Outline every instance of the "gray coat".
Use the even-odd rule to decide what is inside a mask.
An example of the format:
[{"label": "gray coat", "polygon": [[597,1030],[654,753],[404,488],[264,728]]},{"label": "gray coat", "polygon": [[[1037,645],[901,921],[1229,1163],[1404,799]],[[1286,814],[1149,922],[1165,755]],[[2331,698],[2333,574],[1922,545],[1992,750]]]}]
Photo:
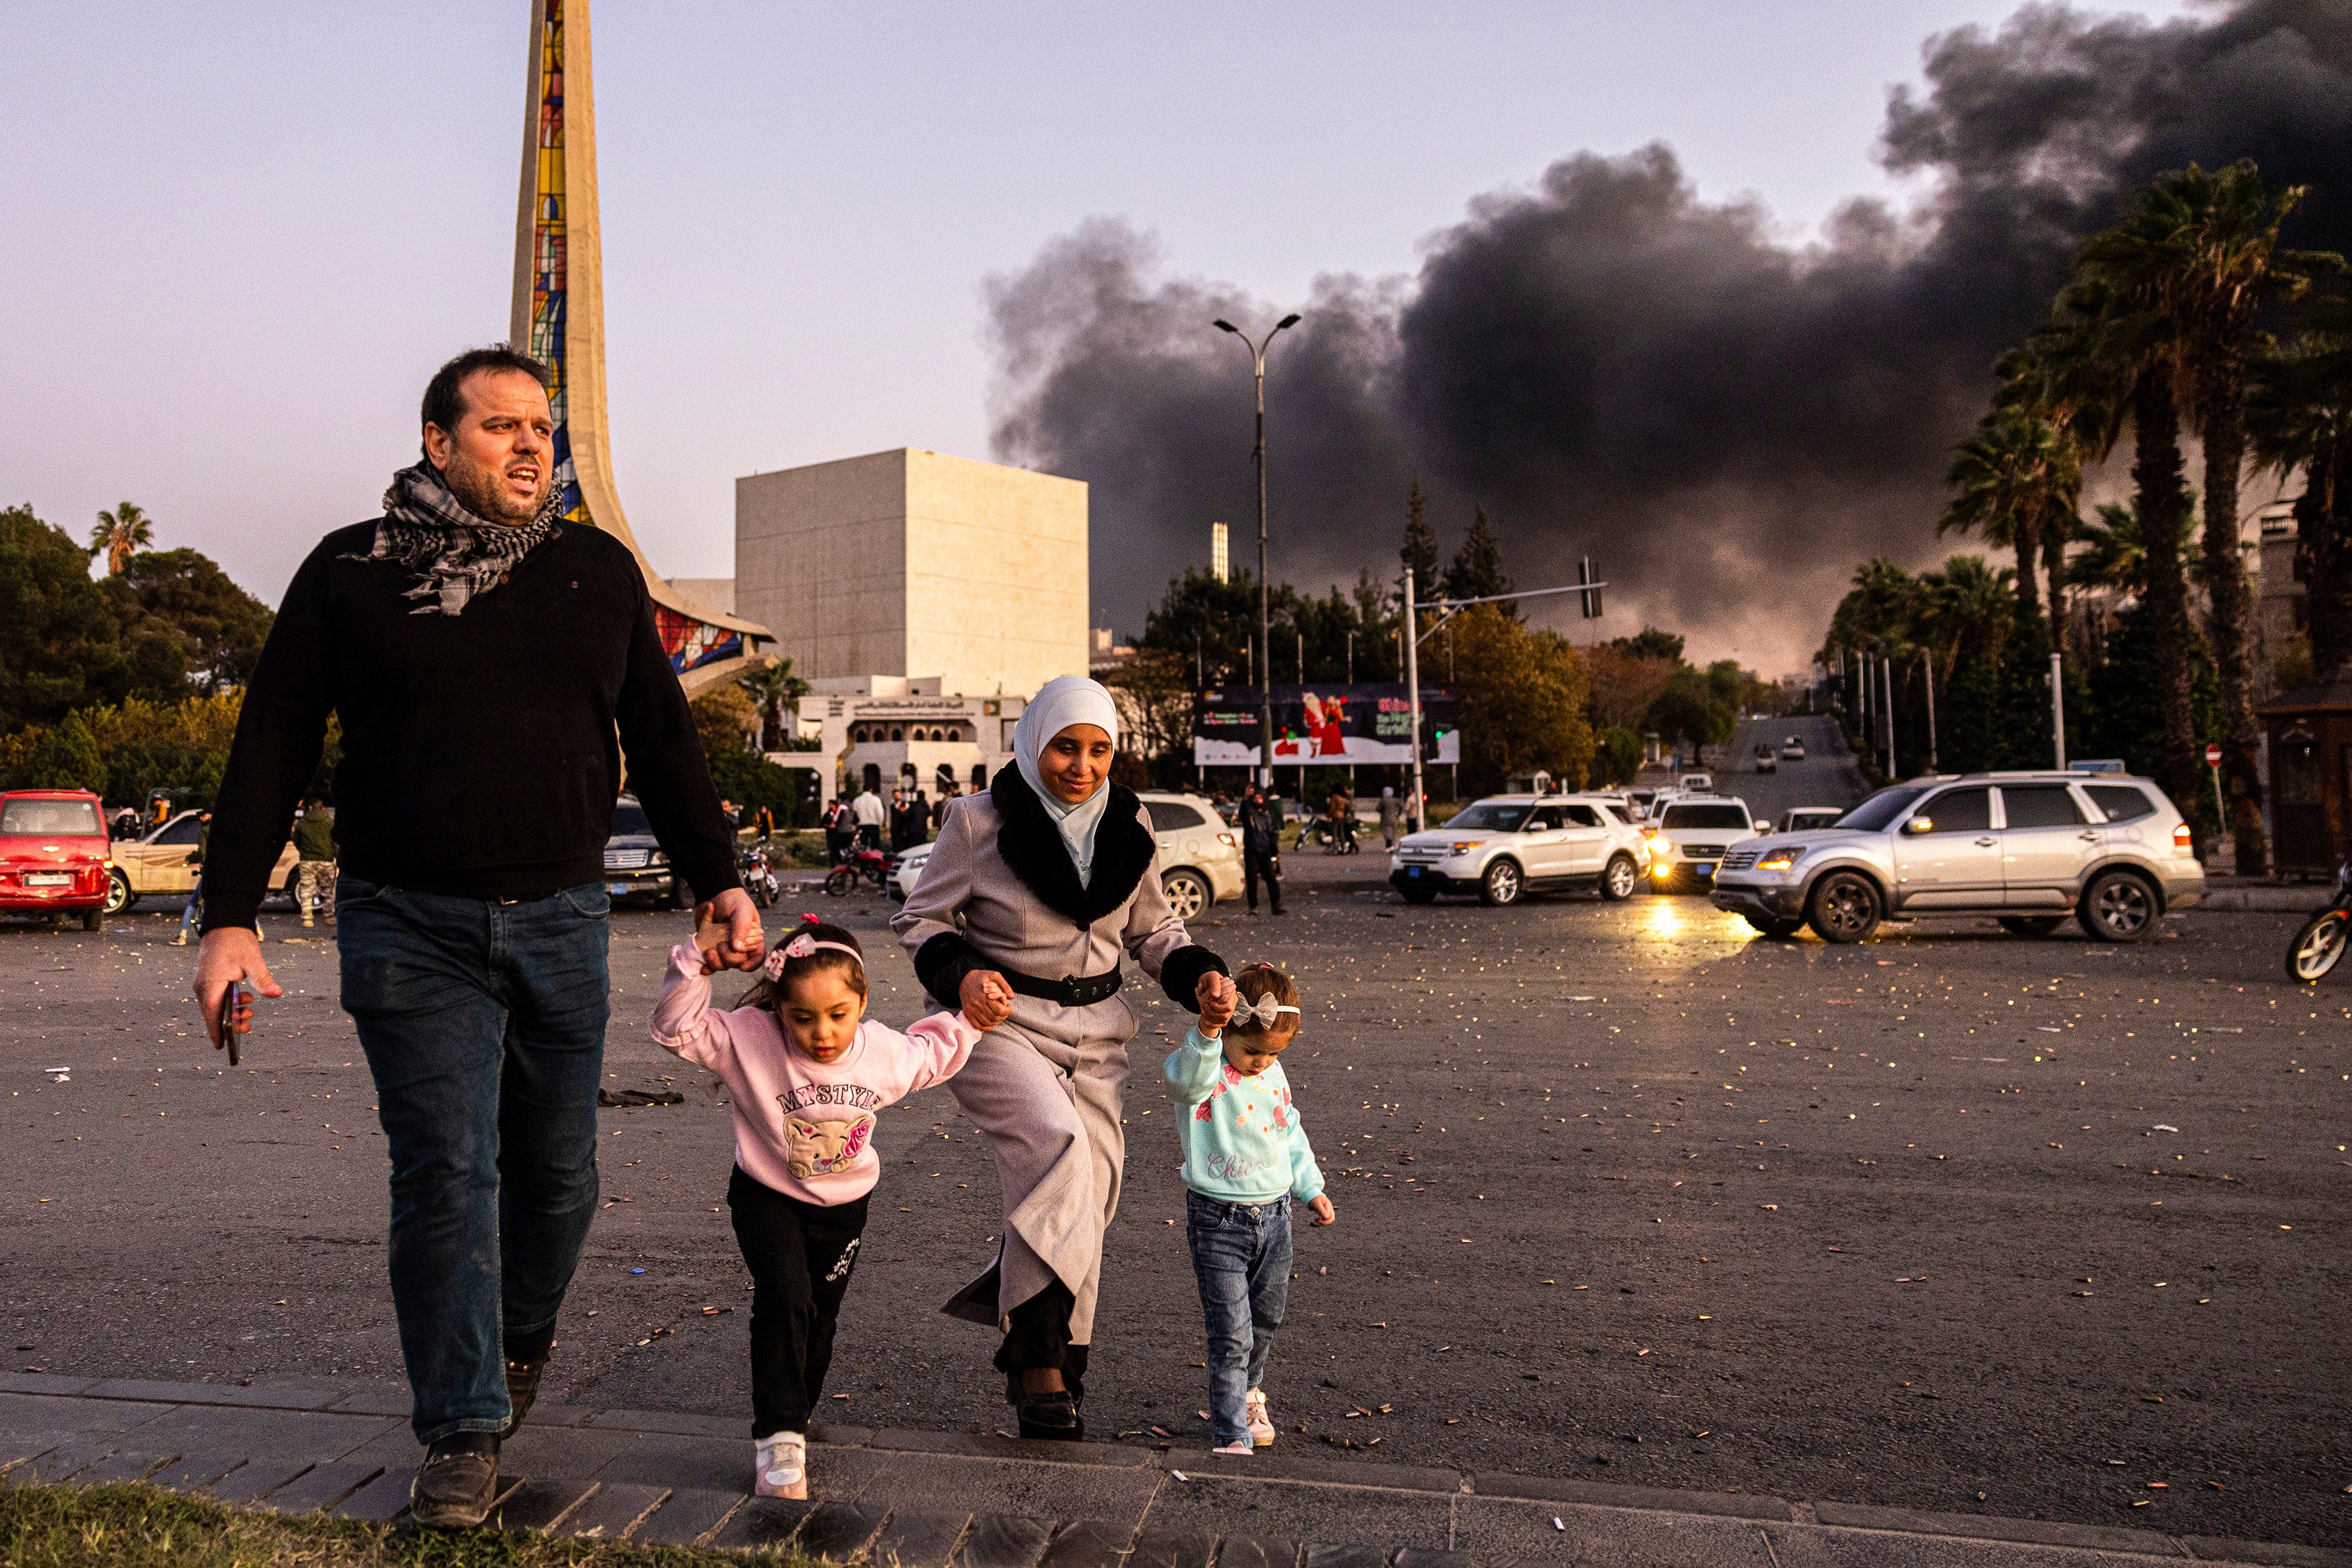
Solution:
[{"label": "gray coat", "polygon": [[[1011,1021],[986,1034],[948,1087],[992,1144],[1000,1172],[1005,1227],[998,1258],[942,1310],[1000,1326],[1007,1314],[1057,1278],[1073,1292],[1072,1343],[1090,1344],[1104,1232],[1117,1210],[1124,1149],[1120,1115],[1129,1041],[1139,1021],[1122,995],[1075,1009],[1036,997],[1015,995]],[[934,995],[951,1007],[964,973],[995,966],[1053,980],[1103,973],[1129,957],[1188,1006],[1200,975],[1225,966],[1192,942],[1162,895],[1155,853],[1137,870],[1136,860],[1151,843],[1149,816],[1136,806],[1139,841],[1107,816],[1098,832],[1094,889],[1107,902],[1117,879],[1135,878],[1124,900],[1084,926],[1046,903],[1005,858],[1005,816],[991,793],[976,793],[953,803],[922,875],[891,926]],[[1044,854],[1034,833],[1022,854]],[[1049,847],[1067,871],[1066,853],[1056,841]]]}]

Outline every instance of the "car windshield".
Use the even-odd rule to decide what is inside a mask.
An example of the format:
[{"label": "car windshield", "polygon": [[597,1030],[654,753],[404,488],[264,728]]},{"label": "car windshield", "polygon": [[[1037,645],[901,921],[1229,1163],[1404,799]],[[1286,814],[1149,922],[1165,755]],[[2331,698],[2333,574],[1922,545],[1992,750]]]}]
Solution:
[{"label": "car windshield", "polygon": [[1667,831],[1694,829],[1706,830],[1729,829],[1745,832],[1750,830],[1751,825],[1744,808],[1736,805],[1721,805],[1675,804],[1666,807],[1661,826]]},{"label": "car windshield", "polygon": [[1889,827],[1897,816],[1925,793],[1925,786],[1897,786],[1885,789],[1872,795],[1836,822],[1837,827],[1867,831],[1879,831]]},{"label": "car windshield", "polygon": [[1532,808],[1529,804],[1494,802],[1476,803],[1455,816],[1445,826],[1448,829],[1516,831],[1526,819]]},{"label": "car windshield", "polygon": [[102,836],[105,831],[94,805],[83,800],[14,799],[0,805],[0,836]]},{"label": "car windshield", "polygon": [[622,801],[615,805],[611,831],[611,837],[638,836],[650,837],[653,833],[650,824],[642,807],[634,801]]}]

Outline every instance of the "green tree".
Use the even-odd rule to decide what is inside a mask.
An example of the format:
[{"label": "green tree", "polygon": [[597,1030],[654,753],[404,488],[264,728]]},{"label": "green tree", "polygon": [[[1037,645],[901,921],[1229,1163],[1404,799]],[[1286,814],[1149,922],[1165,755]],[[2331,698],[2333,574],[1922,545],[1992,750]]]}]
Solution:
[{"label": "green tree", "polygon": [[1977,533],[1994,546],[2012,548],[2016,557],[2015,590],[2021,609],[2038,615],[2035,562],[2059,519],[2072,517],[2081,481],[2080,467],[2071,445],[2047,421],[2017,406],[1996,406],[1960,444],[1946,479],[1954,495],[1937,523],[1937,532]]},{"label": "green tree", "polygon": [[19,787],[47,789],[82,789],[103,795],[110,775],[89,728],[79,711],[68,713],[59,722],[43,731],[21,773]]},{"label": "green tree", "polygon": [[1585,672],[1576,650],[1555,634],[1532,631],[1491,605],[1476,605],[1459,614],[1454,622],[1463,786],[1473,795],[1495,792],[1513,774],[1545,770],[1571,788],[1583,787],[1594,759],[1593,735],[1587,715]]},{"label": "green tree", "polygon": [[100,511],[90,537],[89,555],[106,557],[110,576],[121,576],[136,552],[152,544],[152,524],[139,507],[127,500],[120,502],[115,510]]},{"label": "green tree", "polygon": [[1661,658],[1679,665],[1685,658],[1685,638],[1653,626],[1646,626],[1632,637],[1614,638],[1607,645],[1618,652],[1635,658]]},{"label": "green tree", "polygon": [[2311,662],[2315,675],[2328,675],[2352,658],[2352,301],[2335,298],[2314,306],[2301,333],[2257,358],[2251,369],[2247,415],[2251,447],[2258,463],[2285,478],[2300,471],[2305,484],[2294,506],[2297,528],[2295,574],[2305,589]]},{"label": "green tree", "polygon": [[1664,740],[1696,745],[1718,745],[1728,742],[1737,727],[1737,710],[1725,701],[1706,673],[1686,667],[1674,671],[1651,706],[1648,726]]},{"label": "green tree", "polygon": [[761,668],[739,677],[736,683],[752,701],[760,718],[761,751],[772,752],[787,750],[789,742],[798,738],[788,731],[784,720],[784,710],[810,692],[809,683],[794,675],[790,657],[771,656],[771,661]]},{"label": "green tree", "polygon": [[751,752],[761,720],[751,697],[738,686],[730,683],[714,686],[695,696],[689,702],[690,712],[707,758],[714,760],[724,755]]},{"label": "green tree", "polygon": [[1417,602],[1425,603],[1439,594],[1439,553],[1435,535],[1426,521],[1426,497],[1417,478],[1411,484],[1407,502],[1407,519],[1400,554],[1401,567],[1410,569],[1414,582]]},{"label": "green tree", "polygon": [[1596,763],[1608,785],[1619,786],[1632,784],[1638,773],[1644,750],[1643,737],[1628,727],[1613,726],[1601,731]]},{"label": "green tree", "polygon": [[[1474,599],[1508,593],[1514,584],[1504,567],[1500,542],[1481,506],[1475,510],[1473,523],[1458,552],[1444,574],[1442,585],[1443,595],[1450,599]],[[1505,604],[1496,607],[1512,619],[1521,618],[1517,605]]]},{"label": "green tree", "polygon": [[2251,160],[2209,174],[2195,165],[2158,176],[2096,246],[2105,276],[2168,321],[2177,345],[2178,400],[2204,448],[2204,547],[2209,640],[2221,695],[2224,783],[2240,875],[2262,875],[2268,869],[2256,761],[2262,736],[2253,712],[2251,664],[2252,600],[2243,568],[2239,529],[2239,478],[2246,453],[2245,368],[2254,316],[2266,303],[2300,295],[2318,270],[2342,268],[2341,258],[2280,249],[2280,226],[2306,193],[2293,186],[2272,197]]},{"label": "green tree", "polygon": [[43,522],[26,506],[0,510],[0,734],[33,723],[55,723],[72,709],[114,700],[121,692],[125,672],[117,624],[99,586],[89,577],[89,554],[62,531]]},{"label": "green tree", "polygon": [[212,559],[191,548],[136,554],[121,573],[100,584],[120,618],[122,642],[152,696],[177,695],[152,689],[163,678],[166,633],[181,652],[183,680],[207,693],[244,685],[257,663],[275,617],[265,605],[237,585]]}]

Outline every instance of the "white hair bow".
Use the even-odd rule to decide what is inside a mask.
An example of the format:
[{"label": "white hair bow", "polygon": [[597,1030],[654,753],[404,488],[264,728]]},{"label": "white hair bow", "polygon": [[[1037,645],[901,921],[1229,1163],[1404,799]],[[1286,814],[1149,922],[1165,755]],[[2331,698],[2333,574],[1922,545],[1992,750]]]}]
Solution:
[{"label": "white hair bow", "polygon": [[1241,1003],[1235,1013],[1235,1022],[1245,1024],[1255,1022],[1261,1029],[1272,1029],[1282,1013],[1299,1014],[1301,1009],[1296,1005],[1279,1003],[1271,992],[1260,996],[1255,1003]]},{"label": "white hair bow", "polygon": [[772,982],[780,980],[784,967],[789,961],[810,957],[819,950],[832,950],[848,954],[863,968],[862,956],[856,949],[840,942],[816,940],[809,931],[803,929],[780,946],[771,949],[763,964],[763,974]]}]

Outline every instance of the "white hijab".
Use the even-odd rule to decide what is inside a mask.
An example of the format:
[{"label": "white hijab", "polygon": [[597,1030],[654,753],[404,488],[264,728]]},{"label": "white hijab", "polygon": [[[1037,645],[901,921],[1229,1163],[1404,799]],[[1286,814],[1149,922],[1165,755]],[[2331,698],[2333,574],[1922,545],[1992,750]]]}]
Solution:
[{"label": "white hijab", "polygon": [[1026,705],[1014,731],[1014,759],[1020,773],[1057,826],[1082,887],[1089,883],[1097,831],[1110,795],[1107,776],[1087,799],[1075,805],[1063,802],[1048,788],[1039,771],[1039,759],[1045,746],[1064,730],[1081,723],[1099,727],[1115,745],[1118,738],[1118,710],[1109,693],[1101,684],[1086,677],[1066,676],[1048,681]]}]

